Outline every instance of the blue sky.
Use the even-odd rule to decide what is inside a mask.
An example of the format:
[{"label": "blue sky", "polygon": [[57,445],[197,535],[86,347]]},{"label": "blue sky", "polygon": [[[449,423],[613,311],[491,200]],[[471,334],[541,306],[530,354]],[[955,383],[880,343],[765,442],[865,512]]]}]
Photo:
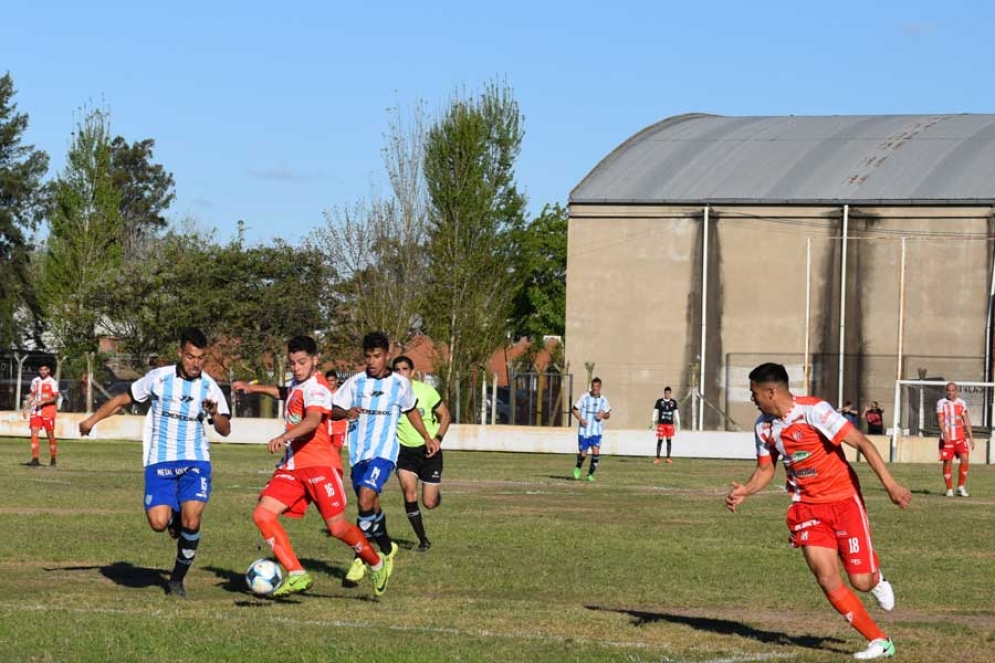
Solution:
[{"label": "blue sky", "polygon": [[526,136],[517,166],[517,181],[535,215],[545,203],[567,202],[570,190],[612,149],[639,130],[669,116],[689,112],[741,115],[995,112],[989,73],[995,57],[995,40],[990,39],[995,3],[983,2],[697,2],[438,2],[176,2],[153,6],[132,2],[35,2],[4,7],[0,29],[0,69],[13,75],[18,110],[31,116],[25,140],[50,153],[53,175],[60,170],[81,105],[109,107],[113,132],[131,141],[154,138],[156,160],[175,175],[177,200],[167,213],[175,221],[190,218],[203,228],[217,228],[220,240],[232,237],[238,218],[246,221],[250,241],[297,240],[325,222],[321,212],[368,197],[372,188],[385,186],[381,152],[388,127],[387,108],[424,102],[431,113],[440,113],[457,90],[479,91],[488,81],[505,81],[513,88],[525,120]]}]

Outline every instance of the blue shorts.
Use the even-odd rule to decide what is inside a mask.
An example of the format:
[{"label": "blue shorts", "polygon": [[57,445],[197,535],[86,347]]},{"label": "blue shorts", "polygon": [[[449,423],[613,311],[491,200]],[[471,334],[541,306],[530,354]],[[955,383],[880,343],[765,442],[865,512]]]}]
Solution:
[{"label": "blue shorts", "polygon": [[581,436],[578,437],[578,444],[579,452],[582,453],[586,452],[590,448],[595,447],[600,450],[602,436],[598,435],[587,437]]},{"label": "blue shorts", "polygon": [[145,466],[145,509],[148,510],[156,506],[167,505],[178,511],[182,503],[190,501],[208,502],[211,491],[211,463],[206,461],[169,461]]},{"label": "blue shorts", "polygon": [[360,487],[365,487],[380,494],[386,481],[392,476],[396,464],[384,458],[377,457],[372,459],[359,462],[351,468],[351,478],[354,489],[358,495]]}]

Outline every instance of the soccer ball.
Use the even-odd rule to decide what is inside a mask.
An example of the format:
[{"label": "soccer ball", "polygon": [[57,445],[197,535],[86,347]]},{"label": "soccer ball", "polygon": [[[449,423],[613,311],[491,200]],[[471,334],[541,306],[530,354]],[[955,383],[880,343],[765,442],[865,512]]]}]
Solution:
[{"label": "soccer ball", "polygon": [[246,582],[250,591],[261,596],[269,596],[283,583],[283,574],[279,564],[268,558],[261,558],[251,564],[246,573]]}]

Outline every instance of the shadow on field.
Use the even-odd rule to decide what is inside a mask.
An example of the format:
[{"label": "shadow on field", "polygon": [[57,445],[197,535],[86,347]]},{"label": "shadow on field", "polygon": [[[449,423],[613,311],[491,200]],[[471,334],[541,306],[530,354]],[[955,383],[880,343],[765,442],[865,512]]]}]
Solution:
[{"label": "shadow on field", "polygon": [[97,570],[105,577],[117,584],[124,587],[133,588],[160,587],[165,589],[167,585],[167,578],[168,574],[165,570],[134,566],[129,562],[119,561],[105,566],[82,566],[51,568],[45,568],[46,571],[58,570],[71,571],[90,571]]},{"label": "shadow on field", "polygon": [[791,636],[780,632],[760,630],[737,621],[714,618],[614,608],[592,605],[586,605],[587,610],[614,612],[627,615],[633,618],[635,626],[661,621],[685,625],[700,630],[722,635],[735,635],[767,644],[787,645],[847,654],[847,650],[829,645],[844,644],[841,639],[812,636]]}]

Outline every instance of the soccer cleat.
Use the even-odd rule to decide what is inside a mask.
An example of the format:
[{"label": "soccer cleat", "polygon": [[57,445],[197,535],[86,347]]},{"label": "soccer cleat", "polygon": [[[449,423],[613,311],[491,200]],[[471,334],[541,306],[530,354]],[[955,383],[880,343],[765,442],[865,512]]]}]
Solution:
[{"label": "soccer cleat", "polygon": [[182,581],[174,580],[170,580],[167,585],[166,592],[169,595],[175,596],[179,598],[186,598],[187,596],[185,588]]},{"label": "soccer cleat", "polygon": [[51,458],[50,463],[50,467],[55,467],[57,464],[56,458]]},{"label": "soccer cleat", "polygon": [[595,480],[595,478],[593,474],[588,474],[587,477],[587,481],[590,482],[594,482]]},{"label": "soccer cleat", "polygon": [[954,492],[953,489],[947,489],[945,495],[947,497],[952,497],[954,496]]},{"label": "soccer cleat", "polygon": [[361,558],[356,557],[352,563],[346,575],[343,579],[342,584],[343,587],[356,587],[365,576],[367,567]]},{"label": "soccer cleat", "polygon": [[[392,564],[388,561],[388,557],[382,553],[379,553],[381,563],[379,569],[370,568],[370,576],[373,582],[375,596],[381,596],[385,593],[389,579],[392,573]],[[391,550],[396,553],[396,547]]]},{"label": "soccer cleat", "polygon": [[421,542],[419,546],[414,549],[416,552],[426,552],[431,549],[432,545],[430,541],[426,538],[425,540]]},{"label": "soccer cleat", "polygon": [[313,584],[313,580],[309,573],[306,572],[298,574],[289,574],[285,579],[282,585],[271,594],[272,597],[277,598],[291,595],[291,594],[303,592],[311,588]]},{"label": "soccer cleat", "polygon": [[870,660],[879,658],[892,657],[896,654],[896,649],[893,643],[890,639],[876,639],[871,641],[866,649],[853,655],[854,659],[865,660]]},{"label": "soccer cleat", "polygon": [[895,598],[893,589],[890,583],[881,575],[878,584],[870,592],[881,608],[886,611],[892,611],[895,605]]},{"label": "soccer cleat", "polygon": [[581,469],[579,468],[574,468],[573,473],[573,477],[575,480],[579,480],[581,475]]},{"label": "soccer cleat", "polygon": [[669,457],[664,461],[668,464],[672,464],[673,462],[671,458]]},{"label": "soccer cleat", "polygon": [[659,464],[661,463],[661,459],[658,457],[654,459],[653,464]]},{"label": "soccer cleat", "polygon": [[957,495],[961,497],[969,497],[969,495],[967,491],[966,492],[966,487],[962,485],[963,486],[958,486],[957,491]]},{"label": "soccer cleat", "polygon": [[388,576],[392,573],[394,561],[394,559],[399,549],[398,545],[392,541],[391,544],[391,549],[390,553],[386,554],[385,557],[388,568]]},{"label": "soccer cleat", "polygon": [[33,459],[25,465],[32,467],[37,467],[41,465],[38,458],[31,458]]}]

